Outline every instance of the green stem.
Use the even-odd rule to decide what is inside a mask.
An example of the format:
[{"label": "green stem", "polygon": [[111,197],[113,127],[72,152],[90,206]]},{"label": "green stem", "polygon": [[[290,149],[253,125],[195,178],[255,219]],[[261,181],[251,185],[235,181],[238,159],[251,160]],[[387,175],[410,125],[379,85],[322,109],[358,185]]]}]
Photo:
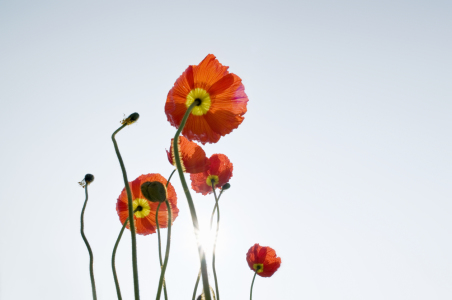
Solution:
[{"label": "green stem", "polygon": [[[161,250],[161,241],[160,228],[158,220],[158,214],[161,203],[160,201],[159,203],[156,212],[156,222],[158,238],[158,243],[159,259],[160,265],[162,269],[163,264]],[[167,295],[166,283],[164,280],[163,286],[165,299],[167,300],[168,296]]]},{"label": "green stem", "polygon": [[176,169],[174,169],[170,175],[168,179],[166,184],[166,188],[167,188],[174,173],[175,173]]},{"label": "green stem", "polygon": [[[211,215],[210,226],[210,230],[212,229],[213,219],[214,215],[218,205],[218,201],[219,201],[221,196],[223,192],[223,190],[221,190],[215,205]],[[200,278],[201,274],[201,270],[200,268],[198,275],[195,285],[194,291],[193,294],[193,300],[195,300],[196,293]]]},{"label": "green stem", "polygon": [[171,235],[172,215],[172,210],[170,204],[168,200],[165,200],[168,212],[168,226],[167,243],[165,255],[165,259],[163,265],[161,269],[161,273],[160,278],[156,299],[159,300],[160,298],[162,287],[164,283],[164,276],[167,266],[169,257],[170,247]]},{"label": "green stem", "polygon": [[194,289],[192,300],[195,300],[196,296],[197,288],[200,280],[201,274],[201,269],[200,267],[198,274]]},{"label": "green stem", "polygon": [[213,270],[215,283],[216,293],[217,300],[220,300],[219,290],[218,286],[218,282],[216,272],[215,262],[216,256],[215,257],[216,248],[216,244],[219,230],[220,214],[218,202],[219,200],[216,195],[214,182],[212,179],[212,187],[216,203],[217,213],[217,225],[215,238],[213,246],[212,261],[212,268]]},{"label": "green stem", "polygon": [[[129,220],[133,220],[133,211],[132,196],[130,188],[127,177],[127,174],[125,168],[117,143],[114,136],[128,124],[124,124],[119,128],[112,134],[112,140],[114,144],[115,149],[121,168],[128,199],[128,204]],[[135,300],[140,300],[139,291],[139,284],[137,262],[137,256],[136,237],[135,222],[130,222],[130,227],[132,246],[132,262],[133,272],[134,290]]]},{"label": "green stem", "polygon": [[86,198],[84,204],[81,214],[81,235],[85,243],[89,253],[90,259],[90,276],[92,288],[93,300],[97,300],[96,289],[94,276],[93,265],[93,254],[89,243],[84,233],[84,214],[86,207],[88,199],[88,183],[86,183],[85,188],[85,194]]},{"label": "green stem", "polygon": [[250,300],[252,300],[252,295],[253,287],[256,276],[259,269],[260,268],[256,268],[256,269],[252,282],[250,292]]},{"label": "green stem", "polygon": [[210,226],[210,231],[212,228],[214,214],[217,208],[218,204],[219,201],[223,192],[223,190],[221,190],[219,195],[218,197],[218,201],[216,201],[214,208],[211,215]]},{"label": "green stem", "polygon": [[[156,222],[158,237],[158,244],[159,258],[161,269],[163,265],[161,250],[161,241],[160,228],[158,218],[158,214],[161,203],[161,201],[158,205],[156,212]],[[163,285],[165,300],[169,299],[168,298],[166,284],[165,280],[164,278]],[[170,175],[168,179],[166,184],[166,188],[167,188],[172,177],[176,170],[175,168]]]},{"label": "green stem", "polygon": [[174,153],[175,157],[176,165],[184,192],[186,196],[189,207],[198,246],[198,250],[201,266],[201,272],[202,276],[203,286],[204,293],[206,300],[212,300],[210,292],[210,287],[208,279],[207,266],[206,259],[203,247],[201,242],[199,238],[199,224],[194,205],[188,186],[185,179],[181,164],[178,146],[178,139],[180,134],[183,129],[188,118],[194,106],[195,106],[199,103],[195,100],[188,108],[175,135],[173,142]]},{"label": "green stem", "polygon": [[115,266],[115,262],[116,252],[120,241],[122,237],[124,231],[128,222],[129,218],[127,218],[124,223],[122,227],[114,247],[112,255],[112,267],[113,273],[116,289],[118,300],[122,300],[122,298],[119,283]]}]

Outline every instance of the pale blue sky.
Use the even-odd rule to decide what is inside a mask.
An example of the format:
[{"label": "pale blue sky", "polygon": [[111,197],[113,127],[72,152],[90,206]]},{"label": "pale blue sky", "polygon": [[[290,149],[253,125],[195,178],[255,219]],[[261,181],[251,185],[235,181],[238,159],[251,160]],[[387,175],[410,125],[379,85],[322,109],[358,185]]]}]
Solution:
[{"label": "pale blue sky", "polygon": [[[273,247],[282,259],[281,269],[271,278],[256,278],[253,299],[368,300],[395,299],[452,299],[451,183],[452,71],[452,2],[446,1],[28,1],[0,1],[0,48],[1,154],[0,299],[59,299],[75,300],[91,298],[87,251],[79,233],[79,220],[85,192],[77,184],[87,172],[95,175],[85,216],[86,234],[95,254],[95,273],[99,299],[117,299],[110,267],[111,251],[121,226],[114,207],[124,184],[110,137],[124,115],[137,111],[141,116],[140,121],[117,135],[130,180],[147,173],[171,174],[165,153],[176,130],[165,120],[164,105],[169,88],[189,64],[197,64],[210,52],[242,78],[250,100],[243,125],[216,144],[203,147],[208,154],[225,153],[235,165],[231,188],[221,200],[222,219],[217,260],[222,299],[248,299],[253,272],[246,266],[245,253],[255,243]],[[167,280],[171,299],[190,299],[198,268],[197,252],[188,207],[177,176],[173,182],[177,190],[180,213],[175,223]],[[142,300],[155,297],[159,273],[156,236],[138,237]],[[127,231],[119,247],[117,265],[124,299],[133,299],[130,253],[130,236]],[[194,195],[198,214],[207,222],[213,206],[213,196]]]}]

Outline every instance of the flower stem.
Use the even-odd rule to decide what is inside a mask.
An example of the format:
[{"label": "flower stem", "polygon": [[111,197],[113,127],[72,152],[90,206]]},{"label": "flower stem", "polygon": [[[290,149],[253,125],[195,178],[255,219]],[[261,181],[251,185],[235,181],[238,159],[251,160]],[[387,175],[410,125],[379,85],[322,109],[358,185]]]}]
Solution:
[{"label": "flower stem", "polygon": [[198,274],[194,289],[192,300],[195,300],[196,296],[197,288],[200,280],[201,274],[201,269],[200,267]]},{"label": "flower stem", "polygon": [[204,293],[206,300],[212,300],[210,292],[210,287],[208,279],[207,266],[206,259],[203,247],[201,242],[199,238],[199,224],[194,205],[190,192],[185,179],[181,164],[179,152],[178,141],[179,136],[184,127],[187,120],[194,106],[199,103],[195,100],[188,108],[175,135],[173,142],[174,153],[175,157],[176,165],[184,192],[186,196],[189,207],[198,246],[198,250],[201,266],[201,272],[202,276],[203,286]]},{"label": "flower stem", "polygon": [[252,300],[252,294],[254,283],[257,273],[259,269],[260,268],[257,268],[254,275],[251,286],[250,293],[250,300]]},{"label": "flower stem", "polygon": [[[161,203],[161,201],[158,205],[156,212],[156,224],[158,236],[158,244],[159,258],[161,269],[163,265],[161,250],[161,241],[160,228],[158,218],[158,214]],[[164,279],[163,283],[164,295],[166,300],[168,299],[166,284],[165,279]],[[176,170],[175,168],[170,175],[168,179],[166,184],[166,188],[167,188],[172,177]]]},{"label": "flower stem", "polygon": [[93,300],[97,300],[96,289],[94,276],[93,265],[93,254],[89,243],[84,233],[84,214],[86,207],[88,199],[88,183],[86,183],[85,188],[85,194],[86,198],[84,204],[81,214],[81,235],[85,243],[89,253],[90,259],[90,276],[92,288]]},{"label": "flower stem", "polygon": [[[114,144],[115,149],[121,168],[128,199],[128,204],[129,220],[133,220],[133,211],[132,196],[130,188],[127,177],[127,174],[125,168],[117,143],[114,136],[128,124],[124,124],[115,131],[112,135],[112,140]],[[131,237],[132,245],[132,262],[133,272],[134,290],[135,300],[140,300],[139,291],[139,284],[137,262],[137,256],[136,237],[135,222],[131,221],[130,224]]]},{"label": "flower stem", "polygon": [[[218,202],[219,201],[221,196],[223,192],[223,190],[222,189],[218,197],[218,200],[215,205],[211,215],[210,226],[210,230],[212,229],[213,219],[214,215],[218,205]],[[194,289],[193,296],[193,300],[195,300],[197,289],[199,282],[201,274],[201,269],[200,269],[198,274]]]},{"label": "flower stem", "polygon": [[218,203],[219,199],[216,195],[214,182],[212,179],[212,187],[215,198],[216,203],[217,217],[217,225],[215,238],[213,246],[212,263],[212,268],[213,270],[215,283],[216,293],[217,300],[220,300],[219,290],[218,286],[218,282],[216,272],[215,262],[216,256],[215,254],[216,250],[216,246],[219,229],[220,215],[219,207]]},{"label": "flower stem", "polygon": [[158,290],[156,299],[159,300],[160,298],[162,287],[164,283],[164,276],[168,262],[169,256],[170,247],[171,235],[172,215],[172,211],[171,206],[168,200],[165,200],[168,212],[168,226],[167,243],[165,255],[165,259],[163,265],[161,269],[161,273],[160,278]]},{"label": "flower stem", "polygon": [[127,218],[124,223],[122,227],[114,247],[112,255],[112,269],[115,283],[118,300],[122,300],[122,298],[119,283],[115,266],[115,262],[116,252],[120,241],[122,237],[124,231],[128,222],[129,218]]},{"label": "flower stem", "polygon": [[[156,212],[156,223],[158,238],[158,244],[159,260],[161,268],[162,268],[163,264],[161,249],[161,241],[160,228],[158,218],[158,214],[161,203],[160,201],[159,203]],[[168,299],[166,286],[166,282],[164,280],[163,284],[164,294],[166,300]]]}]

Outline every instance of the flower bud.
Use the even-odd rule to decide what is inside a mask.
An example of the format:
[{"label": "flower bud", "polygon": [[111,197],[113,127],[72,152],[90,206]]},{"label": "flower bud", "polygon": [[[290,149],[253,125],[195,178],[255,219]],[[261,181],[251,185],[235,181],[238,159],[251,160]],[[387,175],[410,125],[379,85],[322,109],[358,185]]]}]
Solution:
[{"label": "flower bud", "polygon": [[223,191],[228,189],[232,186],[228,183],[227,183],[223,185],[222,188]]},{"label": "flower bud", "polygon": [[79,183],[82,187],[86,187],[84,186],[88,185],[94,181],[94,176],[91,174],[86,174],[83,180],[80,182]]},{"label": "flower bud", "polygon": [[136,113],[133,113],[128,117],[120,122],[122,123],[120,124],[126,125],[130,125],[137,121],[139,118],[139,114],[135,112]]},{"label": "flower bud", "polygon": [[157,181],[150,182],[148,181],[146,182],[145,182],[141,185],[141,189],[142,193],[146,199],[152,202],[164,202],[167,198],[167,192],[166,188],[161,182]]}]

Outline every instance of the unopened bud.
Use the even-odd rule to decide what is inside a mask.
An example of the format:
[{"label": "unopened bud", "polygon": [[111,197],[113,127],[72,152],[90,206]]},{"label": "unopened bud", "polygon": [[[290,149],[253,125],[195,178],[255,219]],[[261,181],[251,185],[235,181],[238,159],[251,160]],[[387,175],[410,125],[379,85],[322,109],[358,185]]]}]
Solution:
[{"label": "unopened bud", "polygon": [[86,174],[83,180],[80,182],[79,183],[82,187],[86,187],[84,186],[88,185],[94,181],[94,176],[91,174]]},{"label": "unopened bud", "polygon": [[142,193],[146,199],[152,202],[164,202],[167,198],[167,192],[166,188],[161,182],[157,181],[149,182],[150,181],[146,182],[141,185],[141,189]]},{"label": "unopened bud", "polygon": [[227,183],[222,186],[222,190],[226,190],[230,188],[232,186],[228,183]]},{"label": "unopened bud", "polygon": [[126,125],[130,125],[137,121],[139,118],[139,114],[135,112],[136,113],[133,113],[128,117],[120,122],[122,123],[120,124]]}]

